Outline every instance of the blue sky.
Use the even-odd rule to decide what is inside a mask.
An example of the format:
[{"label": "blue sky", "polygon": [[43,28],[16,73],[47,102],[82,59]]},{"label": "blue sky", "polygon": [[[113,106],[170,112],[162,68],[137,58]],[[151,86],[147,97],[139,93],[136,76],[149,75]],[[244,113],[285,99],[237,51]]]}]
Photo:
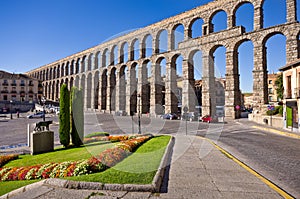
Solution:
[{"label": "blue sky", "polygon": [[[38,67],[55,61],[75,53],[97,45],[111,37],[122,32],[146,26],[212,1],[206,0],[122,0],[107,1],[97,0],[0,0],[0,69],[16,73],[25,72]],[[267,43],[270,56],[268,59],[268,67],[269,71],[275,71],[281,66],[285,64],[285,52],[278,51],[278,47],[284,45],[284,38],[276,36]],[[284,8],[285,0],[266,0],[265,9],[267,18],[265,19],[266,25],[273,25],[277,23],[281,23],[285,15]],[[246,77],[252,74],[253,60],[249,58],[251,54],[251,44],[245,43],[241,48],[240,56],[241,62],[244,67],[240,69],[241,73],[241,79],[247,79]],[[219,48],[216,52],[216,67],[218,72],[223,76],[225,75],[225,59],[224,55],[225,49]],[[245,5],[245,8],[241,8],[238,24],[243,24],[247,29],[251,28],[251,20],[248,18],[254,13],[249,12],[250,8]],[[252,86],[250,82],[241,80],[241,88],[245,91],[252,91]],[[222,13],[219,18],[222,19]]]}]

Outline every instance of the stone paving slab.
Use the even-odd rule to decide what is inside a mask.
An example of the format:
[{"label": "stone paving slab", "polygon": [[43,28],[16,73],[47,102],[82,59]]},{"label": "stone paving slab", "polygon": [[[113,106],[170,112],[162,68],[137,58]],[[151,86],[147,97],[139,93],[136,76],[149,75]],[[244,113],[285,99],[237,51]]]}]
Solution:
[{"label": "stone paving slab", "polygon": [[[172,163],[170,167],[170,173],[167,193],[160,194],[160,198],[243,198],[282,198],[279,194],[270,188],[243,168],[215,148],[210,146],[206,143],[207,141],[199,138],[189,137],[183,138],[181,137],[176,139],[173,157],[177,157]],[[184,149],[188,144],[189,146],[185,153],[181,155],[180,149]]]},{"label": "stone paving slab", "polygon": [[74,199],[78,198],[83,199],[90,197],[91,198],[99,198],[103,199],[108,198],[106,199],[117,198],[121,198],[127,193],[125,192],[115,192],[107,191],[83,190],[66,189],[62,188],[56,188],[49,192],[48,192],[45,194],[35,198],[38,199],[51,199],[49,198],[58,199],[70,199],[74,198]]}]

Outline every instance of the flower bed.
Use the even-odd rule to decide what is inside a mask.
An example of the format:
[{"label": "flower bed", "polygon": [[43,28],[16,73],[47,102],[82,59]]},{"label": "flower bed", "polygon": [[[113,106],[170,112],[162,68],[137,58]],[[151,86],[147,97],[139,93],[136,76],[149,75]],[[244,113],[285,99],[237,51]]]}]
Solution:
[{"label": "flower bed", "polygon": [[105,150],[96,157],[92,157],[87,160],[78,161],[74,162],[71,161],[59,163],[50,163],[42,165],[38,165],[26,167],[16,167],[0,168],[0,181],[25,180],[39,179],[52,178],[59,178],[75,176],[84,175],[103,171],[109,168],[114,166],[121,161],[127,157],[142,144],[152,138],[152,136],[147,136],[140,136],[131,138],[127,136],[110,136],[109,140],[116,142],[117,140],[122,141],[115,146],[115,147]]},{"label": "flower bed", "polygon": [[96,135],[94,136],[89,137],[91,136],[89,136],[84,138],[84,144],[86,144],[94,142],[102,141],[119,142],[129,140],[140,137],[142,136],[134,135],[121,135],[105,136],[100,136]]},{"label": "flower bed", "polygon": [[0,156],[0,167],[4,166],[4,165],[10,161],[14,160],[18,158],[18,155],[3,155],[5,156]]}]

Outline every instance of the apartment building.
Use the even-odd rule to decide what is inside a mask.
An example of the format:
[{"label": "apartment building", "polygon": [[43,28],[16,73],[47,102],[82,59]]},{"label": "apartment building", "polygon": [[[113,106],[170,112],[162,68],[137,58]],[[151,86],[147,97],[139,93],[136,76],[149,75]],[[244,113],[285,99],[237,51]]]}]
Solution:
[{"label": "apartment building", "polygon": [[273,74],[268,74],[268,97],[269,103],[275,103],[280,101],[282,100],[277,97],[276,85],[275,83],[277,79],[280,74],[281,73],[271,73]]},{"label": "apartment building", "polygon": [[25,104],[26,103],[30,103],[32,104],[38,101],[42,98],[43,94],[43,89],[42,85],[40,81],[36,79],[23,74],[15,74],[0,70],[0,108],[2,109],[7,107],[7,104],[11,103],[15,106],[20,105],[21,103]]},{"label": "apartment building", "polygon": [[283,100],[284,110],[284,127],[288,129],[297,130],[299,129],[299,120],[300,106],[299,107],[300,100],[300,59],[295,62],[291,63],[290,63],[280,69],[283,73],[284,98]]}]

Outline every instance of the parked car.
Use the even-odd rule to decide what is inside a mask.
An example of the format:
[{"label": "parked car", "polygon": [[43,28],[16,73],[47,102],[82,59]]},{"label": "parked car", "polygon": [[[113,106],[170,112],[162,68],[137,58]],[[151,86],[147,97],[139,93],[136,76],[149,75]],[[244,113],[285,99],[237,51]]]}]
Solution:
[{"label": "parked car", "polygon": [[173,120],[178,119],[177,115],[174,113],[170,113],[162,115],[162,118],[165,119]]},{"label": "parked car", "polygon": [[202,117],[201,116],[200,121],[210,123],[214,120],[213,119],[211,116],[207,115],[206,115]]},{"label": "parked car", "polygon": [[37,118],[42,118],[46,115],[42,112],[37,112],[39,113],[32,114],[27,116],[28,119]]},{"label": "parked car", "polygon": [[60,108],[58,106],[55,110],[55,114],[58,115],[60,114]]},{"label": "parked car", "polygon": [[198,121],[199,117],[199,114],[196,112],[188,112],[190,113],[185,113],[182,115],[182,119],[184,120],[193,121]]}]

